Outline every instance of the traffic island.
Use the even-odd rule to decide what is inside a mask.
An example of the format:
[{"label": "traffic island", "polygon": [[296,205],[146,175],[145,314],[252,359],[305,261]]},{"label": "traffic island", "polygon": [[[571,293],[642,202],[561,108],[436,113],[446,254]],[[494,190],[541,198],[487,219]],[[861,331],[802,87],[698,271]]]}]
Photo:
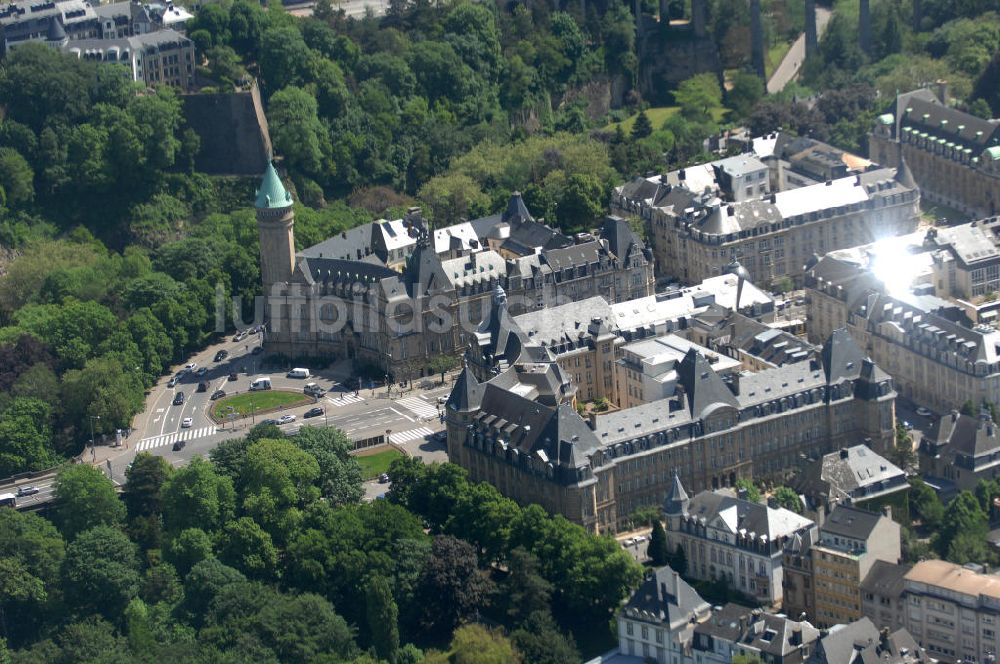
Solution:
[{"label": "traffic island", "polygon": [[240,418],[254,417],[313,403],[315,399],[300,392],[276,389],[230,395],[222,398],[213,403],[208,411],[209,416],[217,423],[221,424],[227,421],[231,412]]}]

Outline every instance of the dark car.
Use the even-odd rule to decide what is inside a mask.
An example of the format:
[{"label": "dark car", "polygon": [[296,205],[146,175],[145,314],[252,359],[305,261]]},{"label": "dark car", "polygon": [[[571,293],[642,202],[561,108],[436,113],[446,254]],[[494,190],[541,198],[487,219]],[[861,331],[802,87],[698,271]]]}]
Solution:
[{"label": "dark car", "polygon": [[173,445],[173,451],[179,451],[183,449],[185,447],[186,441],[181,440],[177,440]]},{"label": "dark car", "polygon": [[224,350],[219,350],[214,357],[214,362],[220,362],[226,359],[229,355],[228,351]]},{"label": "dark car", "polygon": [[260,422],[261,427],[262,426],[267,425],[272,425],[277,426],[279,423],[277,419],[265,419]]},{"label": "dark car", "polygon": [[236,372],[231,372],[228,377],[229,382],[230,381],[235,381],[239,378]]},{"label": "dark car", "polygon": [[320,407],[315,407],[305,412],[303,416],[305,418],[309,418],[316,417],[324,415],[324,409]]},{"label": "dark car", "polygon": [[208,382],[204,381],[202,381],[198,384],[197,391],[198,392],[206,392],[208,388]]},{"label": "dark car", "polygon": [[256,355],[262,353],[264,349],[263,348],[262,346],[256,346],[252,349],[251,353],[252,355]]},{"label": "dark car", "polygon": [[185,395],[182,391],[176,393],[173,401],[173,405],[183,405],[185,401]]},{"label": "dark car", "polygon": [[17,491],[17,497],[23,497],[38,494],[40,490],[36,487],[32,486],[21,486]]},{"label": "dark car", "polygon": [[214,401],[215,400],[222,398],[226,396],[226,391],[219,389],[212,393],[210,400]]}]

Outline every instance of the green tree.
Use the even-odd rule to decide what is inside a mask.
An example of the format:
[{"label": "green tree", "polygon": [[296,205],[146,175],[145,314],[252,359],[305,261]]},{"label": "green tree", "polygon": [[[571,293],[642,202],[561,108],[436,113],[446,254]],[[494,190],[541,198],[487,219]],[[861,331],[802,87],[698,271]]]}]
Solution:
[{"label": "green tree", "polygon": [[635,120],[630,133],[630,138],[634,141],[644,138],[652,134],[653,130],[651,122],[646,114],[645,110],[641,110]]},{"label": "green tree", "polygon": [[201,625],[208,608],[223,589],[229,585],[245,581],[246,577],[237,570],[224,564],[215,557],[204,560],[196,564],[186,576],[184,582],[184,598],[181,607],[192,619],[196,626]]},{"label": "green tree", "polygon": [[162,510],[161,492],[164,484],[169,478],[173,470],[170,464],[162,457],[152,455],[146,452],[140,452],[135,458],[127,470],[126,475],[127,482],[124,494],[124,500],[129,518],[133,518],[160,514]]},{"label": "green tree", "polygon": [[180,532],[171,542],[166,552],[168,560],[173,564],[180,574],[185,575],[197,564],[213,556],[213,544],[209,535],[199,528],[189,528]]},{"label": "green tree", "polygon": [[398,609],[388,582],[384,577],[374,576],[368,580],[366,587],[366,609],[367,625],[372,645],[379,658],[391,662],[395,661],[399,644]]},{"label": "green tree", "polygon": [[126,628],[125,630],[129,646],[133,654],[140,658],[151,653],[155,645],[154,637],[152,633],[148,608],[141,599],[136,598],[131,600],[125,609],[124,615]]},{"label": "green tree", "polygon": [[275,93],[270,100],[269,109],[269,125],[275,149],[285,156],[289,167],[311,176],[319,176],[322,172],[327,156],[330,152],[329,137],[318,116],[318,108],[316,98],[303,89],[295,86],[288,86]]},{"label": "green tree", "polygon": [[948,558],[949,554],[957,555],[961,558],[967,554],[976,550],[971,544],[977,539],[985,542],[988,529],[988,521],[986,515],[981,509],[973,493],[966,491],[962,491],[949,503],[945,511],[943,520],[937,534],[936,547],[941,556]]},{"label": "green tree", "polygon": [[0,510],[0,592],[0,623],[6,626],[6,636],[21,643],[49,617],[49,611],[60,594],[60,569],[65,556],[65,546],[62,536],[51,523],[36,514],[9,510]]},{"label": "green tree", "polygon": [[754,73],[742,70],[735,73],[732,78],[732,85],[726,93],[727,104],[733,110],[737,117],[745,118],[751,114],[759,101],[763,98],[765,91],[763,80]]},{"label": "green tree", "polygon": [[293,443],[316,460],[319,470],[319,476],[316,481],[321,495],[328,503],[335,506],[353,504],[359,502],[364,494],[361,469],[356,457],[352,454],[353,446],[350,440],[344,432],[335,428],[305,426],[292,439]]},{"label": "green tree", "polygon": [[711,121],[711,111],[722,106],[722,90],[714,73],[703,73],[694,76],[680,83],[674,93],[675,103],[681,107],[681,113],[685,118],[697,122],[706,122]]},{"label": "green tree", "polygon": [[557,203],[556,210],[556,217],[561,228],[568,233],[581,229],[590,228],[599,218],[603,214],[605,198],[604,188],[599,180],[593,175],[574,174],[569,178]]},{"label": "green tree", "polygon": [[217,475],[212,464],[196,456],[187,466],[176,471],[163,485],[161,493],[165,528],[170,532],[179,532],[188,528],[200,528],[209,533],[215,533],[232,518],[235,511],[235,493],[231,480],[227,477]]},{"label": "green tree", "polygon": [[451,659],[456,664],[516,664],[521,661],[519,655],[511,643],[499,630],[491,631],[478,624],[471,624],[460,627],[454,632],[450,649],[452,654]]},{"label": "green tree", "polygon": [[113,483],[98,469],[84,464],[78,464],[65,467],[58,472],[54,485],[53,519],[65,537],[71,540],[83,531],[99,526],[117,526],[123,523],[126,512],[125,506],[119,499]]},{"label": "green tree", "polygon": [[442,385],[445,380],[445,373],[459,366],[459,359],[452,355],[437,355],[429,360],[429,367],[432,372],[440,374],[441,378]]},{"label": "green tree", "polygon": [[242,517],[226,524],[223,530],[219,550],[219,556],[222,561],[233,566],[251,577],[260,578],[271,578],[277,573],[278,551],[272,541],[272,537],[252,519],[248,517]]},{"label": "green tree", "polygon": [[319,496],[319,491],[315,484],[320,474],[319,465],[313,456],[295,446],[291,441],[265,439],[248,446],[246,457],[241,469],[239,489],[245,511],[266,528],[271,536],[282,542],[294,530],[301,518],[301,508],[316,500]]},{"label": "green tree", "polygon": [[648,554],[654,565],[659,566],[668,564],[670,558],[666,535],[665,531],[662,524],[659,519],[653,521],[652,530],[648,546]]},{"label": "green tree", "polygon": [[760,491],[750,478],[738,478],[736,482],[736,489],[746,491],[746,500],[757,503],[761,501],[761,495]]},{"label": "green tree", "polygon": [[[51,447],[53,413],[50,405],[35,398],[17,397],[0,413],[0,475],[7,476],[27,471],[35,471],[45,469],[55,465],[57,457]],[[43,371],[45,365],[39,365]]]},{"label": "green tree", "polygon": [[100,613],[112,620],[120,616],[130,601],[138,595],[141,581],[135,545],[118,529],[103,524],[80,533],[67,548],[63,571],[63,587],[68,603],[76,609],[84,613]]},{"label": "green tree", "polygon": [[34,173],[28,161],[15,149],[3,146],[0,150],[0,206],[19,206],[31,202],[34,197]]},{"label": "green tree", "polygon": [[937,529],[944,518],[944,507],[934,490],[919,478],[912,478],[910,482],[911,488],[909,500],[914,516],[926,526],[933,529]]},{"label": "green tree", "polygon": [[679,543],[675,549],[672,561],[672,567],[679,575],[684,576],[687,574],[688,567],[686,551]]},{"label": "green tree", "polygon": [[551,583],[541,576],[538,558],[520,546],[511,551],[508,564],[509,574],[502,587],[502,596],[506,598],[507,614],[515,625],[519,625],[537,612],[549,611],[553,588]]},{"label": "green tree", "polygon": [[802,503],[797,493],[792,489],[786,486],[779,486],[774,490],[772,495],[777,506],[787,509],[796,513],[801,514],[803,510]]},{"label": "green tree", "polygon": [[432,552],[425,565],[418,593],[424,603],[422,623],[428,630],[446,634],[463,620],[470,618],[475,612],[486,606],[493,589],[492,581],[478,568],[478,558],[472,546],[461,540],[448,536],[437,536],[432,543]]},{"label": "green tree", "polygon": [[523,661],[535,664],[574,664],[582,660],[572,636],[563,634],[550,614],[544,610],[530,615],[522,625],[511,633],[510,638],[517,651],[521,656]]}]

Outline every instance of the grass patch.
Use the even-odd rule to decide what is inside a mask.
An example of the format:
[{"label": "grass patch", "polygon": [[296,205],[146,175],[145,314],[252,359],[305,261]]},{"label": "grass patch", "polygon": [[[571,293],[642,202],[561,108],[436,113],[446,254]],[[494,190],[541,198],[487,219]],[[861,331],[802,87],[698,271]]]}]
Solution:
[{"label": "grass patch", "polygon": [[920,203],[921,215],[924,220],[932,223],[937,224],[943,220],[947,220],[945,224],[950,225],[958,223],[962,223],[972,220],[970,216],[954,208],[940,204],[930,202],[922,199]]},{"label": "grass patch", "polygon": [[247,417],[253,412],[258,415],[273,411],[285,409],[313,402],[311,398],[302,393],[279,390],[266,390],[233,395],[225,397],[215,402],[210,409],[210,415],[218,420],[223,420],[229,411],[229,407],[233,407],[240,417]]},{"label": "grass patch", "polygon": [[[663,124],[669,119],[680,111],[680,106],[670,106],[668,107],[657,107],[646,109],[646,114],[649,119],[654,131],[660,130]],[[614,131],[619,124],[621,125],[625,134],[629,134],[638,116],[638,112],[619,123],[612,123],[603,128],[607,131]],[[724,107],[712,109],[713,119],[717,122],[721,122],[727,111]]]},{"label": "grass patch", "polygon": [[383,451],[372,454],[361,456],[355,456],[361,468],[362,476],[364,480],[368,480],[373,479],[386,472],[393,461],[399,458],[403,458],[403,454],[394,448],[390,448]]}]

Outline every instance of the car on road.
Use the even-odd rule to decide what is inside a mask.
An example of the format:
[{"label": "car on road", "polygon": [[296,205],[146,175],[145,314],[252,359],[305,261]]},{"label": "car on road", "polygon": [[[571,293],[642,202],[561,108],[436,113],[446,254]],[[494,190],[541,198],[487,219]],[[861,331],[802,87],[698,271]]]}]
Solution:
[{"label": "car on road", "polygon": [[379,475],[378,479],[379,483],[384,484],[389,482],[389,477],[387,473],[383,473]]},{"label": "car on road", "polygon": [[320,407],[314,407],[304,413],[303,418],[309,418],[316,417],[324,415],[324,409]]},{"label": "car on road", "polygon": [[197,367],[197,363],[192,362],[185,365],[184,369],[187,373],[188,372],[195,370]]},{"label": "car on road", "polygon": [[247,331],[245,330],[241,330],[243,331],[240,331],[234,336],[233,341],[236,342],[242,341],[247,335]]},{"label": "car on road", "polygon": [[201,381],[198,386],[197,388],[197,392],[206,392],[209,386],[208,382],[206,381]]},{"label": "car on road", "polygon": [[17,497],[24,497],[34,495],[39,493],[40,489],[36,487],[32,486],[23,486],[17,489]]},{"label": "car on road", "polygon": [[229,355],[228,351],[223,349],[218,351],[214,357],[214,362],[220,362],[226,359]]},{"label": "car on road", "polygon": [[904,430],[909,431],[913,429],[913,424],[908,421],[902,421],[902,426]]},{"label": "car on road", "polygon": [[183,405],[185,401],[185,395],[183,391],[180,391],[175,394],[173,401],[173,405]]},{"label": "car on road", "polygon": [[917,408],[915,412],[919,415],[923,417],[930,417],[934,414],[930,410],[922,406]]},{"label": "car on road", "polygon": [[256,346],[252,349],[251,354],[253,355],[257,355],[263,352],[263,350],[264,350],[262,346]]},{"label": "car on road", "polygon": [[167,384],[168,388],[174,388],[177,383],[179,379],[179,377],[175,376],[170,379]]},{"label": "car on road", "polygon": [[202,367],[197,370],[196,375],[200,377],[206,375],[208,371],[207,367]]},{"label": "car on road", "polygon": [[185,446],[186,442],[182,440],[181,440],[174,442],[173,447],[172,446],[173,451],[178,451],[182,450]]},{"label": "car on road", "polygon": [[284,415],[278,418],[278,424],[281,425],[287,424],[296,421],[296,415]]},{"label": "car on road", "polygon": [[193,426],[193,418],[189,417],[182,419],[181,426],[183,428],[189,428]]},{"label": "car on road", "polygon": [[260,425],[278,425],[279,423],[277,419],[269,418],[261,421]]},{"label": "car on road", "polygon": [[440,404],[446,404],[449,399],[449,395],[442,395],[437,398],[437,402]]},{"label": "car on road", "polygon": [[210,400],[214,401],[226,396],[226,392],[221,389],[217,389],[219,390],[214,391],[210,397]]},{"label": "car on road", "polygon": [[236,372],[230,372],[228,379],[230,381],[235,381],[239,378]]}]

